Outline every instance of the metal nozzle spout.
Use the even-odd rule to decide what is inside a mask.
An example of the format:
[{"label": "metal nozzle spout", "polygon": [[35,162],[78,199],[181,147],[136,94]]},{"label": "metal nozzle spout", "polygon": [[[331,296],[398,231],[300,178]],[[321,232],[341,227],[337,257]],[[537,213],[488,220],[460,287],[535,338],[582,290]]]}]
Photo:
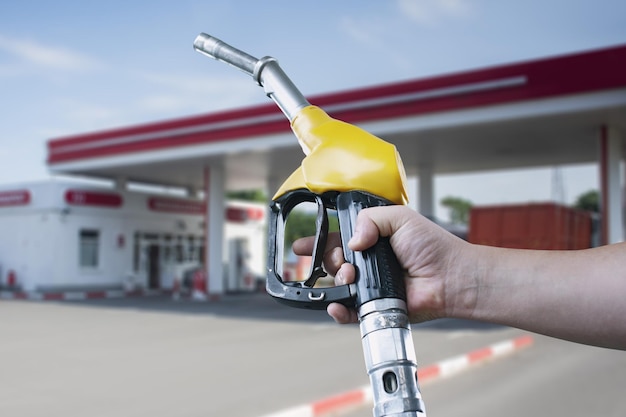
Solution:
[{"label": "metal nozzle spout", "polygon": [[255,67],[259,61],[258,59],[240,50],[235,48],[216,38],[205,33],[202,33],[196,37],[193,45],[195,50],[206,55],[235,67],[252,76],[254,72]]},{"label": "metal nozzle spout", "polygon": [[299,111],[310,104],[282,70],[275,59],[270,57],[265,57],[258,59],[216,38],[205,33],[201,33],[196,38],[193,45],[196,51],[233,66],[248,74],[263,87],[266,93],[280,108],[291,122]]}]

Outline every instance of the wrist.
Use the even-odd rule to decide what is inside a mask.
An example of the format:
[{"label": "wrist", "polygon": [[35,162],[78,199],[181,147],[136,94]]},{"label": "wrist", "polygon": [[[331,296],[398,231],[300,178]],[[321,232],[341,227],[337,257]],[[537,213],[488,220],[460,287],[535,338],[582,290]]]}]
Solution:
[{"label": "wrist", "polygon": [[450,317],[466,319],[474,319],[478,307],[480,290],[486,275],[490,268],[489,263],[491,258],[483,246],[468,243],[464,241],[459,243],[459,246],[456,251],[450,258],[450,265],[446,279],[446,291],[445,316]]}]

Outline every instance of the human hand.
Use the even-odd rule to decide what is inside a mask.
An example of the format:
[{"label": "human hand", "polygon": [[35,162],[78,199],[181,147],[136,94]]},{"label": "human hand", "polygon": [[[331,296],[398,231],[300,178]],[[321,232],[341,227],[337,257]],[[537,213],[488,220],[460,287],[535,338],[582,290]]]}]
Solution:
[{"label": "human hand", "polygon": [[[455,305],[463,304],[464,308],[471,307],[471,303],[475,302],[475,286],[463,284],[463,278],[472,276],[464,272],[464,247],[468,244],[406,206],[386,206],[365,209],[360,212],[357,220],[354,234],[348,245],[351,250],[362,251],[374,245],[380,236],[389,236],[391,245],[401,265],[405,271],[405,280],[407,288],[407,306],[411,322],[419,322],[454,315]],[[328,272],[335,275],[335,285],[351,284],[355,278],[354,266],[344,261],[338,234],[329,239],[324,258],[324,264]],[[334,302],[328,308],[328,314],[340,323],[357,322],[357,312]],[[312,238],[302,238],[293,243],[293,251],[299,255],[311,254],[313,243]]]}]

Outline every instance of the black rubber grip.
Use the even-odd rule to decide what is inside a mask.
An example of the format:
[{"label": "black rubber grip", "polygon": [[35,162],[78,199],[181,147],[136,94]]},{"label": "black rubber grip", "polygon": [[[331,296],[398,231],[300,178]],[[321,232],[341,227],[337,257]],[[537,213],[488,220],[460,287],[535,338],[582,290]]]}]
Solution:
[{"label": "black rubber grip", "polygon": [[355,265],[356,275],[356,308],[372,300],[384,298],[396,298],[406,301],[406,291],[404,279],[404,272],[393,251],[388,237],[380,237],[378,241],[373,247],[361,252],[354,252],[346,246],[353,234],[358,214],[362,209],[369,207],[392,205],[391,202],[371,194],[359,191],[351,191],[338,194],[337,200],[337,209],[342,242],[345,260]]}]

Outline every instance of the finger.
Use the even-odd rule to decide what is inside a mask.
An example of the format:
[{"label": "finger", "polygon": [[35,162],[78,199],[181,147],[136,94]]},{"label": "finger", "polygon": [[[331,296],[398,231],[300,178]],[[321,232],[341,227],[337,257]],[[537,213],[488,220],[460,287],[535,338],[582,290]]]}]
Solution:
[{"label": "finger", "polygon": [[383,207],[373,207],[362,210],[358,215],[353,236],[348,244],[349,248],[356,251],[362,251],[374,245],[380,236],[388,237],[395,233],[408,219],[409,213],[408,209],[404,206],[385,206]]},{"label": "finger", "polygon": [[335,275],[335,285],[344,285],[354,283],[356,274],[355,269],[353,265],[349,263],[343,263],[337,271]]},{"label": "finger", "polygon": [[348,247],[352,250],[357,251],[362,251],[374,245],[378,239],[380,233],[378,228],[370,216],[370,215],[365,208],[358,215],[353,235],[348,243]]},{"label": "finger", "polygon": [[[309,236],[295,240],[292,245],[292,249],[296,255],[303,256],[309,256],[312,254],[315,243],[315,236]],[[338,232],[328,233],[328,236],[325,250],[325,254],[326,253],[334,249],[334,248],[341,247],[341,238]]]},{"label": "finger", "polygon": [[338,303],[331,303],[327,308],[327,312],[336,322],[340,324],[357,323],[358,319],[356,311],[349,309],[343,305]]},{"label": "finger", "polygon": [[335,247],[325,253],[323,261],[324,268],[328,273],[332,275],[336,275],[341,267],[345,262],[343,251],[340,247]]},{"label": "finger", "polygon": [[299,256],[311,256],[315,242],[315,237],[311,236],[300,238],[294,241],[292,245],[292,249],[295,254]]}]

